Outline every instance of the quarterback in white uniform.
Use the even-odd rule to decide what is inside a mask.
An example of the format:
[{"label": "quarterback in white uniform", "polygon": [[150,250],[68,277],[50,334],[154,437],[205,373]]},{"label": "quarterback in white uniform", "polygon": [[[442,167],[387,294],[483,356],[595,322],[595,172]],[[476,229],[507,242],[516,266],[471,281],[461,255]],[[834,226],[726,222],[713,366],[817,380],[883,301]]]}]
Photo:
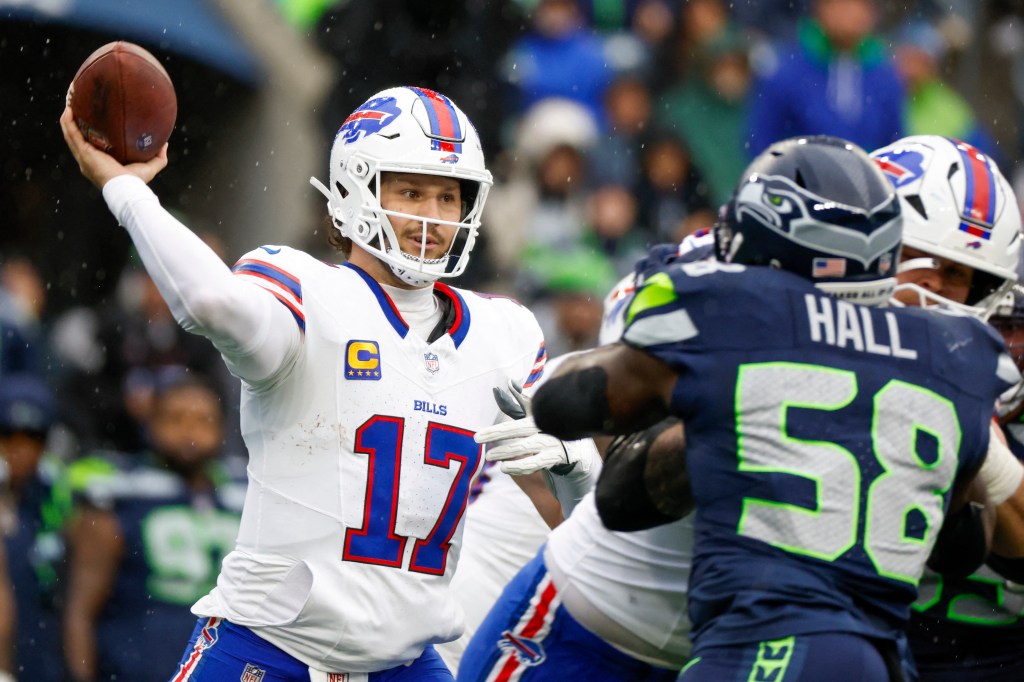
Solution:
[{"label": "quarterback in white uniform", "polygon": [[512,380],[531,385],[542,373],[546,358],[541,331],[531,313],[513,301],[449,287],[437,280],[463,273],[477,234],[480,213],[491,181],[473,125],[446,96],[421,88],[392,88],[370,98],[342,124],[332,148],[329,187],[313,182],[326,195],[333,224],[332,241],[349,259],[342,265],[327,264],[285,246],[263,246],[249,253],[230,271],[197,237],[165,211],[145,184],[166,165],[166,151],[151,162],[125,167],[84,142],[67,109],[61,119],[65,137],[85,176],[101,189],[112,212],[126,228],[181,325],[211,339],[243,386],[240,426],[249,451],[249,486],[236,548],[225,560],[215,589],[192,608],[200,619],[174,680],[272,679],[279,680],[452,680],[431,644],[458,638],[463,618],[448,589],[459,556],[467,497],[484,460],[473,433],[496,421],[491,389]]}]

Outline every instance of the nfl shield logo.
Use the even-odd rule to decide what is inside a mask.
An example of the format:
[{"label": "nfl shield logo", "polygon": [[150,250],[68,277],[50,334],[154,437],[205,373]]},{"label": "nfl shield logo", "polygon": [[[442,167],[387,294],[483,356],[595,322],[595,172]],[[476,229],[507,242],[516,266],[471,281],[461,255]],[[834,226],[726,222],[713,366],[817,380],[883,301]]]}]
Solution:
[{"label": "nfl shield logo", "polygon": [[439,369],[439,359],[436,354],[428,352],[424,356],[426,369],[432,374],[436,374]]},{"label": "nfl shield logo", "polygon": [[240,682],[262,682],[265,676],[266,671],[252,664],[247,663],[245,668],[240,678]]}]

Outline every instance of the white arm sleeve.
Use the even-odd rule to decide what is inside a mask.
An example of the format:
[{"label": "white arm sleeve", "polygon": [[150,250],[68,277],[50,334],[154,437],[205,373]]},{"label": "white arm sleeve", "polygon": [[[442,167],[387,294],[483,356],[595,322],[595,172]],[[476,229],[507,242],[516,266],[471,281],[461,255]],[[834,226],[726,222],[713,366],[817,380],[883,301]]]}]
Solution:
[{"label": "white arm sleeve", "polygon": [[206,336],[223,355],[233,374],[249,382],[258,382],[271,376],[295,358],[301,343],[301,334],[290,314],[269,292],[239,279],[201,239],[162,208],[157,197],[140,178],[123,174],[107,182],[101,190],[111,212],[127,230],[146,268],[178,322],[187,331]]}]

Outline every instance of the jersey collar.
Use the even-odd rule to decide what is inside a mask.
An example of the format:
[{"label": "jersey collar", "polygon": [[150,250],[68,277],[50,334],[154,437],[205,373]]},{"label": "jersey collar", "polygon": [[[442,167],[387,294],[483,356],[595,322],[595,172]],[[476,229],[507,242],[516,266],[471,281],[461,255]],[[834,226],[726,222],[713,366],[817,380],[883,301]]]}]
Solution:
[{"label": "jersey collar", "polygon": [[[359,267],[350,263],[344,263],[342,267],[347,267],[359,275],[367,285],[376,298],[381,309],[388,321],[401,338],[405,338],[410,329],[409,325],[405,322],[390,296],[383,289],[377,281]],[[447,331],[451,337],[457,349],[468,334],[470,320],[470,313],[465,301],[459,293],[443,283],[437,282],[434,286],[434,292],[448,299],[454,311],[454,319]]]}]

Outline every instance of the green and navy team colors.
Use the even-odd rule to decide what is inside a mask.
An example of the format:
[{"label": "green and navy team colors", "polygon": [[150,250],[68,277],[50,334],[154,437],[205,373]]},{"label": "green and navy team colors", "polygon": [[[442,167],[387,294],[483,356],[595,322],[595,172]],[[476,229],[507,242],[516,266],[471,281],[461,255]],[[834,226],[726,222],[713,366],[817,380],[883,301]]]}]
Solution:
[{"label": "green and navy team colors", "polygon": [[[923,577],[908,629],[910,645],[922,682],[972,682],[979,679],[988,682],[1018,682],[1024,679],[1024,592],[1024,560],[991,556],[986,564],[968,578],[958,579],[927,571]],[[1020,457],[1024,447],[1018,438],[1020,430],[1009,428],[1004,430],[1012,450]]]},{"label": "green and navy team colors", "polygon": [[[624,341],[657,356],[679,373],[670,409],[687,424],[687,464],[697,504],[695,551],[689,594],[695,658],[713,659],[715,647],[781,640],[825,631],[893,642],[899,638],[958,475],[973,471],[984,458],[995,399],[1018,375],[995,332],[975,319],[914,309],[867,308],[838,300],[817,290],[810,281],[785,271],[709,262],[668,265],[648,278],[628,309]],[[835,670],[790,669],[776,681],[835,679]],[[754,673],[731,659],[738,680]],[[697,664],[683,679],[702,679]],[[808,654],[802,661],[824,660]]]},{"label": "green and navy team colors", "polygon": [[60,655],[55,655],[62,650],[59,611],[65,552],[62,530],[71,513],[72,499],[70,484],[59,459],[44,454],[35,477],[26,483],[18,498],[15,525],[3,536],[9,577],[15,596],[17,626],[15,630],[16,671],[19,679],[41,682],[61,682],[66,676]]},{"label": "green and navy team colors", "polygon": [[86,502],[115,514],[121,530],[124,549],[115,585],[97,624],[99,680],[147,680],[162,677],[175,670],[181,656],[181,636],[195,625],[196,619],[190,607],[214,586],[224,556],[233,549],[239,526],[241,509],[246,490],[244,479],[214,464],[215,489],[203,494],[193,492],[180,477],[148,458],[114,455],[88,458],[94,470],[84,490]]}]

